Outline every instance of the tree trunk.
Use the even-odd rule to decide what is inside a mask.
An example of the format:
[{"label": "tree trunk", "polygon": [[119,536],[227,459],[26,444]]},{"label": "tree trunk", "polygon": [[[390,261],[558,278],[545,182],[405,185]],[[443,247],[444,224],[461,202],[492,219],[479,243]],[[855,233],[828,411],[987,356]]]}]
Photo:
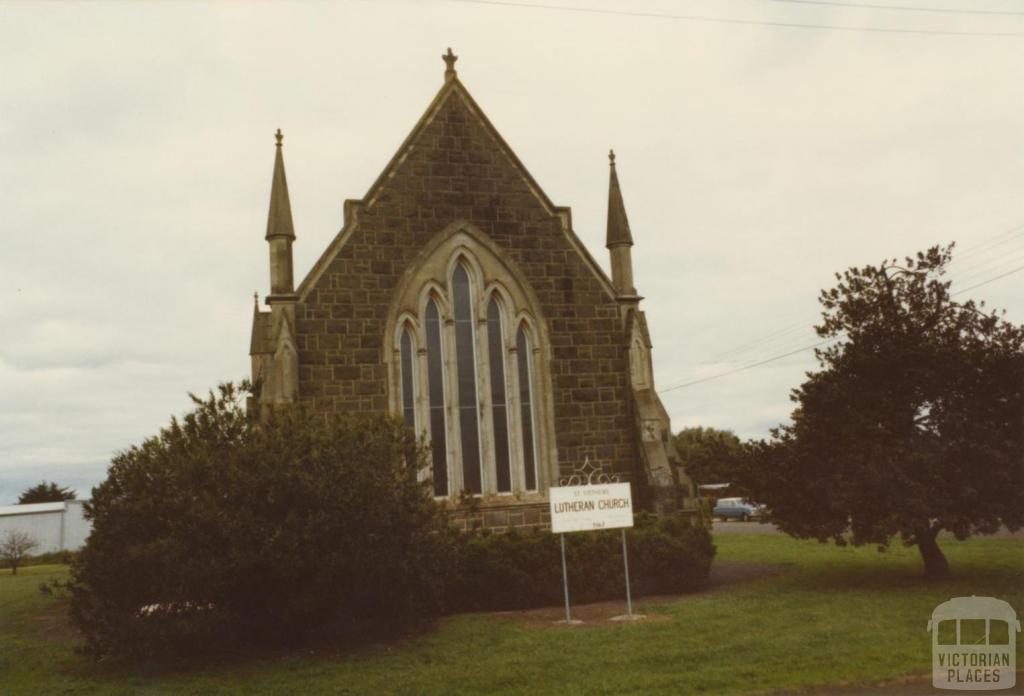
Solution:
[{"label": "tree trunk", "polygon": [[937,543],[936,539],[939,529],[921,530],[915,534],[916,541],[924,563],[926,577],[931,580],[939,580],[951,577],[948,562]]}]

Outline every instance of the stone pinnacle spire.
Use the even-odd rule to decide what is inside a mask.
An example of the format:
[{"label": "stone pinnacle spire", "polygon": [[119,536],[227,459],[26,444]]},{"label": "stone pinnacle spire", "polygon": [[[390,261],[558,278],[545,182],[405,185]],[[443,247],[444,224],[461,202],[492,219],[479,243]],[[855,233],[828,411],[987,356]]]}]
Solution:
[{"label": "stone pinnacle spire", "polygon": [[606,245],[609,249],[616,246],[624,245],[633,246],[633,241],[616,171],[614,151],[609,150],[610,172]]},{"label": "stone pinnacle spire", "polygon": [[639,300],[634,284],[631,255],[633,241],[617,176],[614,151],[609,150],[610,176],[606,243],[610,256],[613,286],[620,299]]},{"label": "stone pinnacle spire", "polygon": [[276,150],[266,234],[265,238],[268,242],[270,259],[271,295],[268,299],[291,296],[294,290],[293,279],[292,246],[295,239],[295,235],[283,159],[282,148],[283,136],[279,128],[276,133]]},{"label": "stone pinnacle spire", "polygon": [[276,142],[276,151],[272,182],[267,228],[265,239],[269,240],[275,237],[283,237],[294,240],[295,236],[282,151],[283,134],[279,128],[275,134]]}]

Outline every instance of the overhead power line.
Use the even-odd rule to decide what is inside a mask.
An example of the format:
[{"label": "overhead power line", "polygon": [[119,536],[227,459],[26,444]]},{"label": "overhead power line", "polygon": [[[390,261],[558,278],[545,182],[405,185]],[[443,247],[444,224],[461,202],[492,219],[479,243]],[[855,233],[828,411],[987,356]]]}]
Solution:
[{"label": "overhead power line", "polygon": [[1020,266],[1006,272],[984,281],[960,290],[950,295],[952,297],[976,288],[981,287],[990,283],[1001,279],[1018,272],[1024,270],[1024,266]]},{"label": "overhead power line", "polygon": [[761,361],[703,378],[672,386],[658,391],[659,395],[675,390],[705,382],[717,379],[773,362],[817,347],[838,340],[834,338],[830,338],[811,345],[805,346],[789,352],[771,357]]},{"label": "overhead power line", "polygon": [[[674,385],[658,391],[658,395],[718,379],[751,369],[816,348],[825,344],[835,342],[839,338],[833,337],[810,345],[804,346],[788,352],[710,376]],[[1024,270],[1023,265],[958,291],[949,295],[953,297],[983,286]]]},{"label": "overhead power line", "polygon": [[767,342],[775,342],[787,335],[799,331],[806,330],[809,326],[808,322],[801,321],[770,333],[764,336],[747,342],[726,351],[719,355],[715,362],[720,362],[727,358],[743,354],[747,352],[751,349]]},{"label": "overhead power line", "polygon": [[834,31],[928,35],[989,37],[1007,37],[1024,38],[1024,33],[1016,32],[982,32],[864,27],[842,26],[810,23],[782,22],[661,13],[603,9],[517,2],[510,0],[447,0],[460,3],[534,9],[620,16],[629,16],[695,22],[786,28],[827,30]]},{"label": "overhead power line", "polygon": [[1011,246],[998,249],[992,247],[982,255],[961,263],[956,263],[956,258],[947,268],[947,273],[962,281],[965,275],[979,271],[984,272],[990,268],[993,263],[999,264],[1016,255],[1024,252],[1024,233],[1020,233],[1022,237],[1018,240],[1004,240],[1018,242]]},{"label": "overhead power line", "polygon": [[990,275],[994,272],[1000,272],[1010,266],[1015,266],[1024,260],[1024,247],[1016,252],[1006,256],[989,259],[988,263],[981,267],[976,268],[968,272],[957,272],[953,279],[954,283],[964,284],[974,281],[983,276]]},{"label": "overhead power line", "polygon": [[951,266],[977,255],[988,253],[995,247],[1000,246],[1017,238],[1024,237],[1024,224],[1008,230],[987,240],[966,248],[958,253],[954,252],[954,257]]},{"label": "overhead power line", "polygon": [[[965,266],[960,267],[964,259],[974,255],[991,253],[995,248],[1024,237],[1024,224],[1019,224],[965,248],[961,253],[956,254],[950,266],[954,282],[962,283],[998,270],[1018,260],[1014,255],[1007,259],[1005,255],[995,259],[978,257]],[[797,322],[774,330],[726,349],[713,360],[702,361],[712,363],[735,362],[734,358],[763,347],[765,350],[784,351],[808,340],[808,336],[792,336],[794,333],[813,330],[813,322]]]},{"label": "overhead power line", "polygon": [[865,3],[856,3],[840,2],[829,0],[769,0],[775,2],[784,2],[796,4],[829,6],[849,8],[889,10],[896,11],[910,11],[926,13],[936,13],[974,15],[1023,16],[1024,12],[1018,11],[1004,11],[998,10],[922,7]]},{"label": "overhead power line", "polygon": [[[795,349],[774,356],[706,377],[674,385],[657,391],[661,394],[692,386],[725,377],[757,367],[819,347],[827,343],[835,342],[839,338],[834,337]],[[951,298],[969,291],[989,284],[1024,270],[1024,265],[1022,265],[950,294]],[[778,332],[763,339],[744,344],[744,348],[762,343],[773,337],[778,336]],[[977,273],[967,275],[967,277],[977,277]],[[989,272],[997,269],[992,267]],[[782,330],[783,334],[790,331]],[[741,353],[746,351],[741,349]]]}]

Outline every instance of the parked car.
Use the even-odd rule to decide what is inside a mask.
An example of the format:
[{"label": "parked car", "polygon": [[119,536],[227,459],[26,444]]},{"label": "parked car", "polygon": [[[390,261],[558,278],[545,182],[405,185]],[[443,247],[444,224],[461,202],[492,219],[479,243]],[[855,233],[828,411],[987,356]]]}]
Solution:
[{"label": "parked car", "polygon": [[712,512],[712,516],[726,522],[729,518],[745,521],[755,518],[759,518],[763,512],[764,506],[739,498],[720,498],[714,507]]}]

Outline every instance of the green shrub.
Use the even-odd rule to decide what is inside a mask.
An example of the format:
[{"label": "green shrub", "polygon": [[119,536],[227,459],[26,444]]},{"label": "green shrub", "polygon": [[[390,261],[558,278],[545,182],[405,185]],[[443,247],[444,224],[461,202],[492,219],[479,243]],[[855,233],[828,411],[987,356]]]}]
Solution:
[{"label": "green shrub", "polygon": [[[559,538],[549,532],[513,532],[505,534],[457,535],[455,539],[455,563],[447,589],[447,610],[452,611],[504,610],[557,605],[563,601]],[[707,578],[714,551],[707,528],[690,524],[685,517],[637,515],[635,527],[627,532],[631,587],[634,596],[685,592],[699,588]],[[570,534],[565,537],[571,598],[574,603],[583,603],[624,597],[625,589],[620,530]]]},{"label": "green shrub", "polygon": [[72,566],[72,614],[95,657],[151,657],[255,643],[278,644],[365,629],[396,630],[437,615],[442,609],[444,575],[450,563],[450,535],[429,491],[415,479],[423,457],[409,431],[398,421],[384,417],[322,418],[297,408],[278,411],[266,422],[253,421],[240,406],[241,393],[230,385],[222,385],[219,395],[196,401],[196,410],[141,444],[115,456],[106,481],[96,488],[85,512],[93,524],[91,536]]},{"label": "green shrub", "polygon": [[[358,636],[404,629],[446,612],[522,608],[562,603],[559,539],[550,532],[478,536],[453,532],[428,488],[415,476],[425,462],[424,454],[402,422],[385,417],[323,418],[297,408],[279,410],[263,423],[252,419],[240,408],[241,392],[225,384],[218,394],[197,402],[194,411],[138,446],[118,454],[84,510],[94,526],[87,543],[72,561],[72,615],[86,639],[86,651],[97,658],[155,658],[216,651],[249,644],[278,645],[328,636]],[[628,534],[632,583],[636,595],[694,590],[706,578],[714,551],[707,530],[678,517],[640,517]],[[619,531],[567,535],[571,596],[576,603],[623,597],[624,585]]]}]

